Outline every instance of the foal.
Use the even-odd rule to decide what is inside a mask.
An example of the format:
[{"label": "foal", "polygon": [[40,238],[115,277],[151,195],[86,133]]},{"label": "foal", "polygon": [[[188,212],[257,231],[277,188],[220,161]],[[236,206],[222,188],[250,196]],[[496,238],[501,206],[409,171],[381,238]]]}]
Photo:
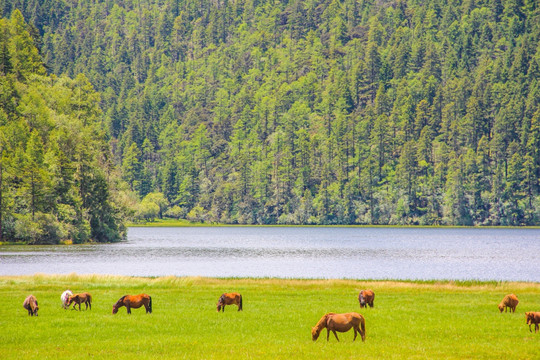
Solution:
[{"label": "foal", "polygon": [[67,306],[68,308],[73,302],[74,304],[73,309],[77,309],[76,308],[77,303],[79,306],[79,311],[81,311],[81,303],[84,303],[86,307],[85,308],[86,311],[89,307],[91,311],[91,304],[92,298],[90,294],[86,292],[84,293],[76,294],[69,297],[68,303]]}]

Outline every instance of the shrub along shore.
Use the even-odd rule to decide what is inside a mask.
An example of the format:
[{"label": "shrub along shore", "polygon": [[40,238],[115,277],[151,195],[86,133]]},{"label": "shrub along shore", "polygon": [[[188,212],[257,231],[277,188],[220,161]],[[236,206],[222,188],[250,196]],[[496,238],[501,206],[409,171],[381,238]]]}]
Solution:
[{"label": "shrub along shore", "polygon": [[486,229],[490,228],[497,229],[506,229],[510,228],[521,229],[540,229],[540,226],[460,226],[438,225],[363,225],[359,224],[351,225],[297,225],[275,224],[230,224],[210,222],[194,222],[184,219],[162,218],[164,219],[155,219],[151,221],[131,222],[126,224],[127,227],[236,227],[234,226],[241,227],[347,227],[370,228],[376,227],[385,228],[479,228]]},{"label": "shrub along shore", "polygon": [[[339,358],[392,359],[436,358],[453,359],[487,359],[500,358],[531,359],[540,357],[540,334],[530,333],[525,321],[524,311],[540,311],[540,283],[510,282],[394,281],[269,279],[178,277],[147,278],[97,275],[36,275],[30,276],[0,276],[1,319],[0,352],[4,359],[36,359],[90,357],[118,359],[131,358],[220,359],[226,358],[289,359]],[[352,341],[353,332],[339,334],[339,343],[332,337],[327,343],[325,330],[316,343],[311,340],[310,330],[324,313],[331,312],[353,312],[360,312],[366,319],[367,338],[365,343]],[[129,317],[124,309],[112,316],[112,306],[122,295],[144,293],[153,296],[153,314],[146,314],[143,308],[133,310]],[[76,292],[88,291],[93,295],[92,311],[63,310],[59,297],[66,288]],[[227,306],[224,313],[216,313],[216,303],[222,292],[239,291],[244,299],[244,311],[238,312],[235,306]],[[499,313],[497,305],[507,293],[515,293],[520,301],[515,313]],[[360,289],[372,288],[375,293],[375,308],[360,309],[357,297]],[[37,296],[40,308],[38,317],[30,317],[21,305],[28,294]]]}]

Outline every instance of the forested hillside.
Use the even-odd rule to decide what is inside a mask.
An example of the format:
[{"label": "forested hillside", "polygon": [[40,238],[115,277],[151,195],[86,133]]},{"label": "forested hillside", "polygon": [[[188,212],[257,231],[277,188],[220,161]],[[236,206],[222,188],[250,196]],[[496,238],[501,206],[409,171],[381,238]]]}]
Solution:
[{"label": "forested hillside", "polygon": [[[2,3],[5,17],[18,7],[35,28],[37,44],[49,72],[78,79],[82,72],[98,91],[114,159],[132,190],[141,196],[163,192],[166,201],[161,210],[170,216],[229,223],[526,225],[540,223],[539,179],[540,175],[540,10],[537,0],[245,0],[93,0],[14,0]],[[67,81],[52,77],[51,84]]]},{"label": "forested hillside", "polygon": [[111,174],[113,168],[105,132],[101,125],[100,96],[83,74],[72,79],[65,76],[48,76],[35,44],[40,39],[30,26],[26,24],[20,12],[16,9],[9,19],[0,19],[0,244],[3,240],[32,243],[84,242],[89,240],[105,242],[119,240],[124,236],[124,227],[120,219],[121,201],[114,201],[112,193],[119,195],[120,191],[113,190],[115,174]]}]

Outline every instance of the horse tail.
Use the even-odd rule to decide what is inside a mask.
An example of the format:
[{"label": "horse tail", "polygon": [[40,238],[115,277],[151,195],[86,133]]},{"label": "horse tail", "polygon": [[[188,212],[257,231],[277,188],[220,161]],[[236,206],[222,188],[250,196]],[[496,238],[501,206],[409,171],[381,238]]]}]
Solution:
[{"label": "horse tail", "polygon": [[152,313],[152,298],[153,297],[149,296],[149,312]]},{"label": "horse tail", "polygon": [[238,295],[240,296],[239,304],[239,308],[238,311],[242,311],[243,310],[243,306],[242,295]]}]

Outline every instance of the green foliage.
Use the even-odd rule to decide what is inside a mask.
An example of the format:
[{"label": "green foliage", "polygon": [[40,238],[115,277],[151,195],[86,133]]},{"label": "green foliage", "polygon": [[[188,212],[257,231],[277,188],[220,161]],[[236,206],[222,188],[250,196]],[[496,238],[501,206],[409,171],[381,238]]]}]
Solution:
[{"label": "green foliage", "polygon": [[[19,80],[40,70],[30,43],[39,46],[50,72],[74,76],[83,72],[89,81],[76,76],[77,89],[69,103],[56,103],[89,123],[102,116],[112,146],[114,163],[123,169],[123,177],[141,199],[151,192],[162,192],[176,215],[217,222],[259,224],[356,224],[536,225],[540,223],[540,162],[538,124],[540,89],[540,10],[534,1],[501,0],[455,1],[281,1],[262,0],[257,2],[180,0],[176,1],[82,1],[51,0],[35,7],[35,1],[25,0],[4,4],[4,14],[13,20],[0,22],[0,42],[8,36],[15,37],[26,60],[13,56],[13,46],[0,46],[0,70],[9,69]],[[31,91],[15,102],[10,95],[19,90],[8,79],[2,79],[0,122],[17,111],[26,117],[25,137],[38,130],[44,142],[51,125],[50,116]],[[23,28],[17,6],[42,34],[42,41],[17,29]],[[36,191],[36,209],[46,204],[44,195]],[[90,81],[102,95],[88,91]],[[8,22],[20,24],[7,32]],[[101,101],[102,115],[96,104]]]},{"label": "green foliage", "polygon": [[99,95],[84,75],[78,75],[74,80],[64,76],[47,76],[36,45],[20,12],[15,9],[9,21],[2,19],[0,23],[0,49],[9,49],[4,58],[0,83],[0,241],[16,241],[34,244],[56,244],[60,242],[82,243],[90,240],[103,242],[120,240],[125,234],[121,216],[122,210],[109,191],[117,183],[116,176],[109,176],[114,168],[110,158],[110,150],[100,123]]}]

